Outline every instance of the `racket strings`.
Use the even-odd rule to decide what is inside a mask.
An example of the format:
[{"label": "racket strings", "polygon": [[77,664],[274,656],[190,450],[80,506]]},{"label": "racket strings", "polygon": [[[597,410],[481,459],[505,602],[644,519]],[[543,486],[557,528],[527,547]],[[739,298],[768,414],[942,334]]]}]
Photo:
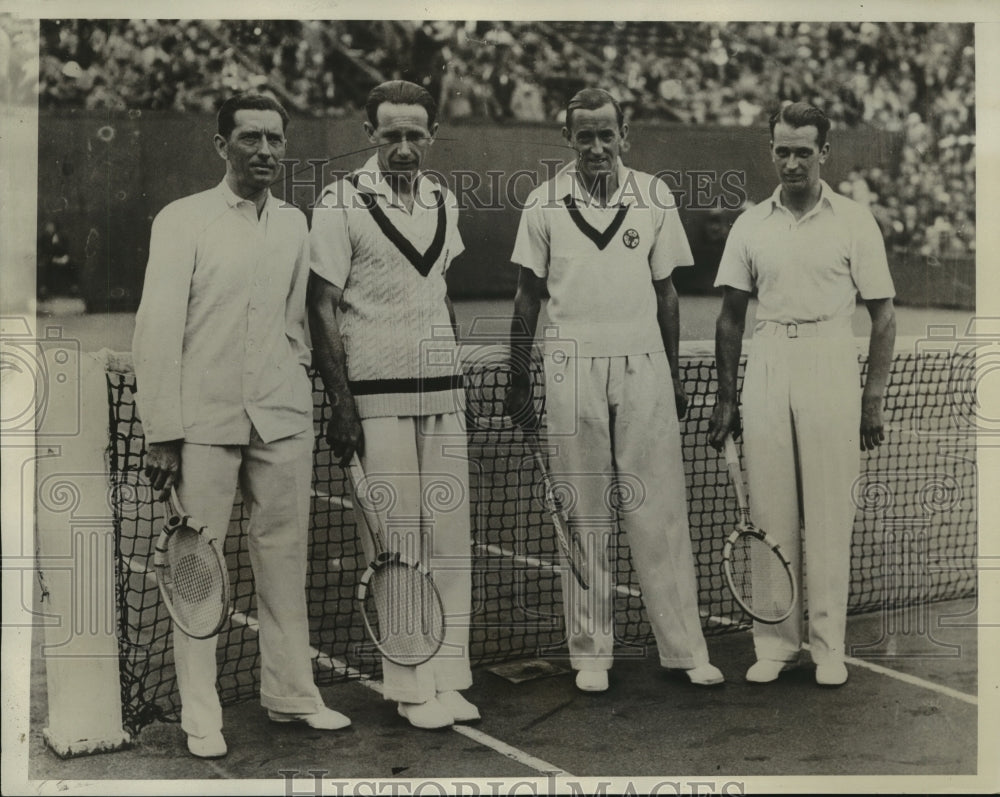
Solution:
[{"label": "racket strings", "polygon": [[728,565],[732,589],[739,601],[760,620],[779,620],[786,616],[794,600],[794,589],[791,576],[783,561],[768,544],[753,534],[740,534],[732,544]]},{"label": "racket strings", "polygon": [[212,596],[212,571],[205,562],[196,555],[185,555],[172,564],[171,569],[173,576],[175,592],[183,596],[184,600],[191,603],[201,603]]},{"label": "racket strings", "polygon": [[167,591],[174,613],[186,633],[194,635],[211,633],[217,626],[226,601],[225,592],[226,588],[225,577],[214,549],[198,532],[190,529],[181,529],[173,533],[165,552],[164,585]]},{"label": "racket strings", "polygon": [[418,663],[427,659],[439,648],[444,636],[444,617],[440,598],[429,576],[414,567],[399,562],[379,567],[370,578],[365,610],[379,648],[386,657],[399,663]]}]

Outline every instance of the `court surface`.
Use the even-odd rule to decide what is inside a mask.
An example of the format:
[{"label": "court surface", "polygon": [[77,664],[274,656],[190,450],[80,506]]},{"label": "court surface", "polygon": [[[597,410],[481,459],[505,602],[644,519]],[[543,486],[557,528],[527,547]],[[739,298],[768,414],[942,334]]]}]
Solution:
[{"label": "court surface", "polygon": [[[550,772],[563,779],[710,776],[732,780],[763,777],[881,775],[932,777],[974,775],[977,768],[977,645],[975,601],[966,600],[849,618],[848,644],[852,647],[848,684],[835,690],[816,687],[808,660],[770,685],[748,684],[742,675],[754,659],[747,632],[709,638],[710,655],[728,676],[725,686],[708,689],[691,686],[684,676],[660,669],[653,651],[620,651],[607,693],[596,695],[578,692],[568,672],[515,683],[480,667],[468,695],[480,707],[484,718],[479,724],[432,732],[412,729],[378,693],[378,682],[349,682],[321,689],[327,704],[350,715],[355,723],[347,731],[327,732],[270,724],[256,700],[223,709],[230,754],[220,761],[202,761],[187,755],[180,725],[157,723],[145,729],[131,750],[62,761],[44,746],[40,729],[45,725],[44,662],[38,654],[40,639],[34,644],[30,777],[41,780],[142,779],[283,779],[282,771],[325,772],[324,779],[545,778]],[[561,668],[565,660],[547,659]]]},{"label": "court surface", "polygon": [[[746,632],[709,637],[710,656],[727,676],[727,685],[710,690],[689,685],[685,677],[659,669],[654,650],[620,649],[608,692],[597,696],[577,691],[569,672],[513,682],[481,666],[467,695],[480,707],[485,719],[475,725],[434,732],[413,730],[380,695],[378,681],[356,680],[321,688],[327,704],[349,715],[355,723],[350,730],[332,733],[271,724],[255,699],[223,709],[230,754],[220,761],[202,761],[187,755],[179,724],[156,723],[144,729],[131,750],[62,761],[44,745],[41,733],[47,721],[41,631],[36,628],[31,651],[31,718],[28,751],[29,779],[46,782],[41,791],[60,791],[80,782],[157,779],[156,793],[187,792],[193,779],[212,781],[222,793],[291,793],[282,781],[297,772],[294,794],[313,793],[318,771],[324,793],[335,793],[335,781],[353,779],[436,780],[449,792],[462,789],[446,781],[494,779],[536,784],[517,793],[546,793],[581,782],[585,794],[612,777],[619,787],[635,778],[633,791],[642,794],[658,783],[712,783],[700,792],[741,793],[775,788],[814,791],[873,789],[872,775],[905,778],[906,791],[984,791],[973,780],[980,762],[980,699],[986,684],[978,681],[980,645],[996,650],[996,629],[977,629],[977,603],[971,599],[854,616],[849,619],[850,681],[839,690],[816,687],[808,659],[773,685],[749,685],[742,676],[753,659],[751,639]],[[102,348],[128,350],[134,319],[133,315],[39,318],[39,329],[56,324],[86,352]],[[682,339],[711,339],[718,298],[681,296]],[[899,336],[924,336],[928,324],[954,325],[960,336],[972,315],[967,312],[899,309]],[[509,314],[510,302],[467,302],[455,306],[464,336],[477,327],[495,334]],[[859,307],[854,333],[867,334],[867,314]],[[568,670],[567,661],[548,655],[547,662]],[[228,779],[253,779],[257,784],[223,784]]]}]

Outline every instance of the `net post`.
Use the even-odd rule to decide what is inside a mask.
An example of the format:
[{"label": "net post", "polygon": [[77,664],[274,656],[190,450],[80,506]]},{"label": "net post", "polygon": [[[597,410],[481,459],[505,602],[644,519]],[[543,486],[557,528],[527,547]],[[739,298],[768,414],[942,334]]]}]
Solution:
[{"label": "net post", "polygon": [[75,389],[51,390],[38,429],[36,471],[36,517],[38,565],[46,586],[40,609],[45,634],[41,654],[45,662],[48,698],[48,724],[42,731],[47,745],[62,758],[123,749],[132,741],[123,728],[115,588],[115,533],[107,465],[109,413],[106,375],[107,353],[83,354],[67,340],[59,361],[63,384],[75,382]]}]

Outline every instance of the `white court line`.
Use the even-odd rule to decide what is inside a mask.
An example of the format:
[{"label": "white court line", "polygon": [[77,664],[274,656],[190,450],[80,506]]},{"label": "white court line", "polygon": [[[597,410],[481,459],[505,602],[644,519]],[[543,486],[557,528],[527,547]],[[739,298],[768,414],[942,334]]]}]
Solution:
[{"label": "white court line", "polygon": [[[502,755],[543,774],[567,777],[575,777],[571,773],[480,731],[457,724],[451,727],[452,730]],[[347,674],[363,686],[381,695],[383,691],[381,682],[367,676],[343,662],[311,647],[310,651],[324,665],[337,672]],[[259,631],[258,620],[242,612],[233,612],[233,620],[242,623],[255,632]]]},{"label": "white court line", "polygon": [[712,615],[706,612],[698,611],[701,617],[720,625],[727,626],[741,627],[745,624],[739,620],[735,620],[729,617],[724,617]]},{"label": "white court line", "polygon": [[[332,657],[314,647],[310,646],[310,654],[316,658],[318,663],[324,668],[362,682],[368,687],[381,694],[381,684],[363,673],[340,660]],[[256,618],[244,612],[238,612],[234,611],[231,616],[233,621],[242,625],[259,634],[259,622]]]},{"label": "white court line", "polygon": [[576,776],[562,769],[547,762],[473,728],[457,724],[452,726],[452,730],[515,761],[542,773],[548,775],[572,778]]},{"label": "white court line", "polygon": [[953,698],[967,703],[974,706],[978,706],[978,697],[929,681],[876,664],[849,656],[844,658],[846,662],[909,684],[921,687]]},{"label": "white court line", "polygon": [[[372,681],[371,677],[324,653],[314,647],[310,647],[310,651],[321,667],[338,673],[359,681]],[[249,628],[259,635],[259,623],[256,618],[244,612],[238,611],[232,611],[230,617],[231,621]],[[130,572],[143,575],[146,579],[155,582],[155,574],[143,565],[135,561],[131,556],[123,555],[122,559],[126,562]],[[381,685],[370,687],[381,693]]]},{"label": "white court line", "polygon": [[[491,544],[477,543],[477,547],[497,556],[502,556],[523,564],[536,568],[560,571],[565,569],[550,562],[533,557],[518,554],[499,545]],[[739,621],[724,617],[720,617],[698,611],[701,617],[725,626],[737,626],[742,625]],[[633,588],[616,584],[613,589],[619,594],[641,600],[641,592]]]},{"label": "white court line", "polygon": [[336,496],[313,489],[312,489],[311,493],[313,497],[323,500],[332,505],[340,507],[349,510],[353,509],[353,502],[349,499],[342,496]]},{"label": "white court line", "polygon": [[135,561],[135,560],[132,556],[122,554],[121,559],[125,562],[128,569],[131,573],[144,576],[145,578],[153,580],[155,583],[155,576],[145,565]]},{"label": "white court line", "polygon": [[558,571],[563,569],[551,562],[534,557],[517,554],[510,550],[494,544],[477,543],[476,547],[484,550],[494,555],[509,558],[520,564],[524,564],[537,569],[545,569],[553,571]]},{"label": "white court line", "polygon": [[[911,685],[917,686],[961,701],[978,707],[978,697],[911,675],[893,670],[889,668],[847,655],[844,659],[845,662]],[[809,644],[803,644],[804,649],[809,649]]]},{"label": "white court line", "polygon": [[[518,555],[511,551],[498,545],[477,543],[477,547],[485,550],[492,554],[506,557],[535,568],[546,569],[559,572],[562,568],[550,562],[533,557]],[[142,565],[135,563],[131,556],[122,556],[126,561],[131,572],[142,574],[148,579],[155,581],[155,576]],[[721,617],[698,611],[701,617],[720,625],[727,626],[740,626],[741,622],[725,617]],[[620,594],[630,597],[641,599],[641,592],[629,587],[616,585],[615,590]],[[314,651],[323,667],[323,654],[318,651]],[[329,669],[338,670],[337,666],[331,664]],[[359,673],[357,677],[366,677]],[[350,502],[344,501],[345,506]],[[331,497],[336,501],[336,497]]]}]

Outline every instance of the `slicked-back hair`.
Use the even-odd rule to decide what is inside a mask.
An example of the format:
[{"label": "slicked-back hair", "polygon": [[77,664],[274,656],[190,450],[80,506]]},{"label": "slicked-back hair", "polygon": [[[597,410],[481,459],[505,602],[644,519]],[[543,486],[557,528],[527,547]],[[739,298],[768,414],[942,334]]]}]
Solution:
[{"label": "slicked-back hair", "polygon": [[396,104],[411,105],[418,105],[426,110],[428,118],[428,128],[432,128],[436,120],[437,108],[437,103],[426,89],[412,82],[401,80],[392,80],[380,84],[371,90],[366,101],[365,109],[369,121],[372,127],[378,128],[378,107],[385,102]]},{"label": "slicked-back hair", "polygon": [[772,141],[776,125],[780,122],[795,128],[810,126],[816,127],[818,132],[817,141],[820,148],[824,147],[831,124],[829,119],[823,111],[814,105],[801,101],[785,104],[770,117],[769,124]]},{"label": "slicked-back hair", "polygon": [[255,92],[244,92],[232,96],[225,100],[219,109],[217,116],[217,133],[227,140],[235,128],[235,113],[240,110],[261,110],[277,112],[281,116],[283,133],[287,128],[290,118],[284,107],[273,97]]},{"label": "slicked-back hair", "polygon": [[596,110],[609,104],[614,107],[619,131],[624,126],[624,113],[619,103],[608,91],[598,88],[586,88],[577,92],[568,102],[566,107],[565,124],[568,130],[572,130],[571,118],[573,111],[580,109],[585,110]]}]

